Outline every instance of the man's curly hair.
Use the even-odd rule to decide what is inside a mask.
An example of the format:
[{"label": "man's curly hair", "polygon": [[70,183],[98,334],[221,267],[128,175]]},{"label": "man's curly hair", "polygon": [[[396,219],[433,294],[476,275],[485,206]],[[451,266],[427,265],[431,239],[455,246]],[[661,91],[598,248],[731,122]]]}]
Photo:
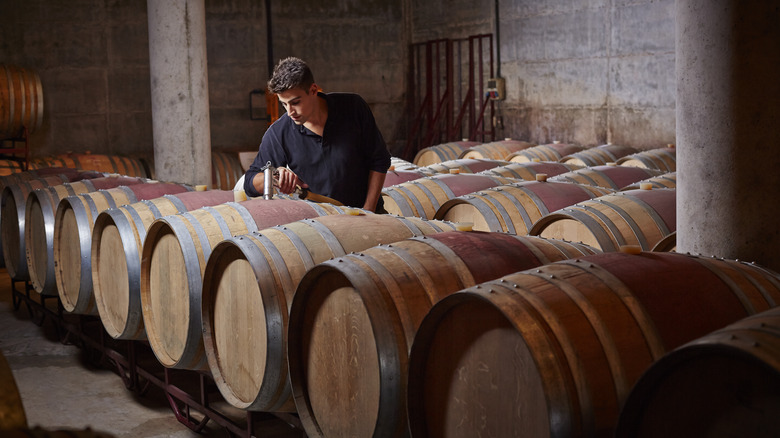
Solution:
[{"label": "man's curly hair", "polygon": [[268,89],[273,93],[278,94],[294,88],[301,88],[308,92],[308,88],[314,83],[314,77],[308,65],[301,59],[294,57],[289,57],[279,61],[275,67],[271,78],[268,82]]}]

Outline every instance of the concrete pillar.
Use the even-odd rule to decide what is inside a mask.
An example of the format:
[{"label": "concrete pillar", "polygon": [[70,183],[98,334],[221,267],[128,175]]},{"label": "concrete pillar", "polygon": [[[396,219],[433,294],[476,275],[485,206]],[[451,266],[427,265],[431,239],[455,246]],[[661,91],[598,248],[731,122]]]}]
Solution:
[{"label": "concrete pillar", "polygon": [[148,17],[155,170],[158,180],[194,184],[204,184],[211,187],[211,153],[205,18],[204,0],[147,0]]},{"label": "concrete pillar", "polygon": [[777,2],[758,0],[677,0],[676,65],[677,91],[676,113],[677,133],[677,251],[703,254],[755,262],[780,273],[780,115],[780,8]]}]

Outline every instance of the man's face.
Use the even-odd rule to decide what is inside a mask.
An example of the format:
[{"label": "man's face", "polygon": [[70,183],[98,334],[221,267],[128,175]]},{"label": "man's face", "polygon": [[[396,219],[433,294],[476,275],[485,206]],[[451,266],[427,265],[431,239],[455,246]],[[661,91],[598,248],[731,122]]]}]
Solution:
[{"label": "man's face", "polygon": [[309,119],[316,108],[318,96],[316,84],[312,84],[307,91],[302,88],[294,88],[277,94],[279,99],[285,109],[289,117],[298,125],[304,124]]}]

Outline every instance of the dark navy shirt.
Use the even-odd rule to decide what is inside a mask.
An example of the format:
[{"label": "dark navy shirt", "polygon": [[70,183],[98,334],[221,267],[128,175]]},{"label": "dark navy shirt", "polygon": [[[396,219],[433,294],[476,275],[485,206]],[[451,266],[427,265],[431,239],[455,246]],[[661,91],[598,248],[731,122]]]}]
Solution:
[{"label": "dark navy shirt", "polygon": [[244,188],[247,194],[252,197],[261,196],[254,188],[251,181],[269,161],[275,167],[287,166],[307,184],[312,192],[333,198],[349,206],[363,208],[367,193],[369,170],[386,173],[390,165],[390,155],[369,106],[359,95],[350,93],[318,93],[318,97],[326,99],[328,114],[322,138],[302,125],[296,125],[286,113],[271,125],[264,135],[256,158],[245,175]]}]

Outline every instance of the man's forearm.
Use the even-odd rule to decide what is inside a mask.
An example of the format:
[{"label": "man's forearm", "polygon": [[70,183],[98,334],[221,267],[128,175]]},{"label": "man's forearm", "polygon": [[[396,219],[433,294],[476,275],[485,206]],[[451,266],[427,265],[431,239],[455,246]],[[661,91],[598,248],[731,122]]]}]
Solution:
[{"label": "man's forearm", "polygon": [[374,212],[381,193],[386,175],[385,173],[373,171],[369,171],[368,189],[366,198],[363,208]]}]

